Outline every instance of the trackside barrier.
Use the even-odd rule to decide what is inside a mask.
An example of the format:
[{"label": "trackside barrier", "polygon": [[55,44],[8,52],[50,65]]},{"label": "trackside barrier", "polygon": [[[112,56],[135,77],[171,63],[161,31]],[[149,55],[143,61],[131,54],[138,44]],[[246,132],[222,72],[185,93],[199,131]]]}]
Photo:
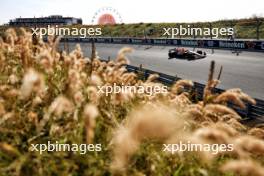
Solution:
[{"label": "trackside barrier", "polygon": [[[263,118],[264,116],[264,101],[259,99],[255,99],[257,103],[256,105],[253,105],[246,103],[246,107],[245,109],[241,109],[235,105],[231,103],[228,104],[228,105],[244,118],[254,119],[257,118]],[[171,85],[176,81],[180,79],[180,78],[173,76],[168,75],[150,70],[144,68],[132,66],[133,65],[126,65],[127,70],[131,72],[141,73],[144,77],[144,79],[147,79],[150,74],[158,74],[159,76],[158,81],[159,81],[166,85]],[[200,83],[194,82],[194,88],[197,94],[198,99],[202,99],[203,95],[203,92],[205,85]],[[220,93],[225,91],[225,90],[217,88],[216,87],[213,91],[216,93]]]},{"label": "trackside barrier", "polygon": [[62,38],[61,41],[64,42],[90,42],[94,41],[95,43],[124,44],[146,45],[168,46],[181,46],[185,47],[204,48],[215,49],[236,50],[247,51],[260,52],[264,52],[264,40],[237,40],[217,39],[213,39],[215,40],[209,39],[174,39],[152,38],[114,38],[110,37],[90,38],[86,38],[71,37],[67,38]]}]

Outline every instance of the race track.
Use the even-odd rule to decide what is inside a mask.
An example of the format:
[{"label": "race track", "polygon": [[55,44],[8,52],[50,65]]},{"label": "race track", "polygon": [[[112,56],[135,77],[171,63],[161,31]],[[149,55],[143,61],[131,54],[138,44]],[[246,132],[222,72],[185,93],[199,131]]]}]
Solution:
[{"label": "race track", "polygon": [[[214,50],[214,54],[211,54],[212,50],[206,49],[207,58],[193,61],[174,59],[168,59],[168,50],[173,47],[165,46],[167,47],[157,46],[131,45],[109,44],[96,44],[96,49],[100,58],[105,59],[109,57],[113,60],[121,47],[128,46],[134,48],[134,52],[128,56],[131,65],[138,66],[142,64],[144,68],[160,72],[171,75],[176,75],[181,78],[188,79],[205,84],[208,76],[210,62],[215,59],[216,65],[216,71],[218,72],[222,64],[223,70],[221,77],[221,83],[218,87],[223,89],[234,88],[241,88],[245,92],[255,98],[264,99],[264,53],[246,52],[242,52],[238,56],[230,51],[222,50]],[[86,56],[90,57],[91,51],[91,44],[87,43],[82,43],[81,46]],[[69,43],[70,49],[74,48],[76,43]],[[62,43],[60,48],[63,48]]]}]

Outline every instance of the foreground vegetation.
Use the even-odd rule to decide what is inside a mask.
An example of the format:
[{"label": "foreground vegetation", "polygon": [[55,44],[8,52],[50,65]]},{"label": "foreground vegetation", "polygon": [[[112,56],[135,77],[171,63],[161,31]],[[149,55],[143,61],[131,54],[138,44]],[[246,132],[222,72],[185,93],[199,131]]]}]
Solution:
[{"label": "foreground vegetation", "polygon": [[[204,91],[203,101],[193,102],[188,90],[191,90],[193,85],[192,81],[184,80],[177,81],[166,93],[156,93],[150,96],[145,93],[122,92],[108,96],[98,91],[98,86],[125,85],[159,87],[163,85],[155,81],[159,75],[152,75],[146,80],[139,80],[140,75],[128,72],[124,65],[130,63],[124,53],[131,52],[131,48],[122,48],[114,61],[101,62],[98,57],[94,55],[90,58],[85,58],[78,44],[75,50],[70,53],[56,51],[59,39],[52,38],[46,43],[40,40],[32,42],[32,35],[21,28],[18,36],[14,30],[9,28],[0,42],[0,176],[13,176],[38,175],[42,176],[65,175],[75,176],[80,175],[149,175],[153,176],[166,175],[215,175],[245,175],[264,176],[264,162],[263,158],[264,150],[264,129],[260,127],[256,128],[248,128],[240,123],[241,117],[233,110],[226,106],[226,102],[232,102],[241,108],[245,107],[244,102],[255,104],[255,101],[239,89],[231,89],[219,95],[212,92],[213,88],[217,86],[219,80],[214,79],[214,64],[212,64],[207,85]],[[46,152],[40,153],[30,149],[31,144],[45,144],[49,141],[72,144],[90,143],[97,144],[102,144],[102,151],[84,154],[69,152]],[[209,152],[177,152],[173,154],[163,151],[163,144],[174,144],[180,141],[202,144],[233,144],[234,150],[230,152],[220,152],[216,154]]]}]

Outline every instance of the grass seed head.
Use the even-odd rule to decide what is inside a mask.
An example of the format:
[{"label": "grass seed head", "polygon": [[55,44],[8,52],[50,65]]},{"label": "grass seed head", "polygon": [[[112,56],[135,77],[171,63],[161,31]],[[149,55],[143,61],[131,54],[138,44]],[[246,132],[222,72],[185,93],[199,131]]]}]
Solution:
[{"label": "grass seed head", "polygon": [[220,170],[223,172],[232,172],[238,175],[247,176],[263,176],[264,174],[264,168],[262,166],[255,162],[251,160],[232,160],[234,161],[229,161],[227,162],[222,166]]}]

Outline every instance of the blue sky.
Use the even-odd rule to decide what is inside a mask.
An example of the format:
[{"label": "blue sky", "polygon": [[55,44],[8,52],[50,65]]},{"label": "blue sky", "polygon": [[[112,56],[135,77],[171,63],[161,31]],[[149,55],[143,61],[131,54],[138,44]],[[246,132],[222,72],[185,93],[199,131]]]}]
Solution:
[{"label": "blue sky", "polygon": [[181,22],[204,21],[208,21],[221,19],[250,17],[254,14],[264,16],[264,0],[180,0],[144,0],[129,0],[131,1],[123,0],[0,0],[0,24],[6,23],[11,19],[18,17],[36,17],[53,15],[57,15],[80,17],[82,18],[84,23],[87,24],[91,23],[92,18],[97,10],[103,7],[111,7],[117,10],[125,23],[150,22]]}]

